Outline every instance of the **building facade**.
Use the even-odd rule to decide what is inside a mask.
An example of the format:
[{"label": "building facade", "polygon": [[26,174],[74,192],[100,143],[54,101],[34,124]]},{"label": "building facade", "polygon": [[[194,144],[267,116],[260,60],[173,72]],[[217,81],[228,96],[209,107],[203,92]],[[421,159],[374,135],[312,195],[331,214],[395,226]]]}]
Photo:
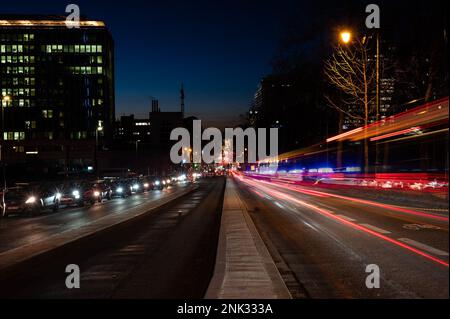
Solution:
[{"label": "building facade", "polygon": [[114,51],[112,38],[103,21],[80,20],[80,28],[66,28],[65,17],[51,16],[2,16],[0,20],[0,91],[2,95],[2,128],[3,160],[10,164],[39,162],[48,169],[59,170],[69,170],[76,166],[83,167],[94,163],[95,149],[101,150],[109,145],[113,138],[115,120],[114,87]]}]

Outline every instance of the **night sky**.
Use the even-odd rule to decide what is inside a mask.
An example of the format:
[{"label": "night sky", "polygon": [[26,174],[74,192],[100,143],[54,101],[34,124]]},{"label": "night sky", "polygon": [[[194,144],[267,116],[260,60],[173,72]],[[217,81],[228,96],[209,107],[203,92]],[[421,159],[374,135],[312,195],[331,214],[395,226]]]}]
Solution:
[{"label": "night sky", "polygon": [[179,110],[179,89],[182,81],[185,87],[187,114],[197,116],[205,121],[207,125],[223,126],[235,123],[248,108],[260,79],[271,71],[270,62],[278,45],[280,37],[286,26],[286,22],[293,18],[293,1],[245,1],[241,0],[211,1],[140,1],[136,0],[118,1],[84,1],[80,0],[72,2],[43,0],[35,1],[14,0],[1,3],[1,13],[10,13],[65,14],[65,6],[70,3],[75,3],[80,6],[81,14],[91,19],[101,19],[105,21],[115,40],[116,68],[116,115],[135,113],[138,117],[146,116],[150,108],[150,95],[159,99],[162,110]]}]

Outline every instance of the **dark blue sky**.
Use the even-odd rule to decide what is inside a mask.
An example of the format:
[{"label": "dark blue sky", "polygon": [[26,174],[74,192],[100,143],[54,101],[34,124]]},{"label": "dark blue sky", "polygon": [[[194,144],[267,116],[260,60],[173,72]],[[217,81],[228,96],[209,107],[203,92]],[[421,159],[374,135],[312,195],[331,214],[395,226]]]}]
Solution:
[{"label": "dark blue sky", "polygon": [[71,2],[80,5],[81,14],[93,19],[104,19],[114,38],[116,46],[116,114],[133,113],[144,117],[149,109],[149,97],[153,96],[159,99],[163,110],[178,110],[180,82],[184,82],[186,93],[186,113],[195,115],[208,121],[210,125],[219,124],[215,121],[234,121],[247,110],[260,78],[271,71],[269,63],[278,45],[279,39],[292,12],[292,2],[286,1],[198,0],[139,1],[135,0],[119,1],[52,1],[48,0],[30,1],[15,0],[2,2],[1,13],[21,13],[64,14],[65,6]]}]

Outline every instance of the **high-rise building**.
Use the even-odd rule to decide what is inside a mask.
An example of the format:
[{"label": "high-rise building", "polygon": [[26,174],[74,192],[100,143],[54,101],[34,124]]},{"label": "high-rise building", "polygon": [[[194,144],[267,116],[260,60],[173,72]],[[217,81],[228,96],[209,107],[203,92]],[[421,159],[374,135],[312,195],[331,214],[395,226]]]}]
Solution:
[{"label": "high-rise building", "polygon": [[0,93],[9,98],[2,98],[2,132],[3,160],[10,163],[28,162],[32,160],[46,163],[54,167],[66,169],[75,161],[79,165],[92,165],[95,146],[100,150],[112,140],[115,120],[114,87],[114,59],[113,40],[103,21],[81,20],[79,28],[67,28],[64,16],[1,16],[0,21]]}]

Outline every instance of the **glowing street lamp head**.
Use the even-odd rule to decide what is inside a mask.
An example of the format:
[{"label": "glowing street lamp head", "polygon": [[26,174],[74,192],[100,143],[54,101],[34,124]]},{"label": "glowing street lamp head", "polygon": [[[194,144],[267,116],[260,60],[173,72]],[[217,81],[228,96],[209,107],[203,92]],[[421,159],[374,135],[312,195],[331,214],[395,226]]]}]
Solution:
[{"label": "glowing street lamp head", "polygon": [[340,33],[340,37],[342,42],[346,44],[350,42],[351,38],[351,33],[348,31],[344,31]]}]

